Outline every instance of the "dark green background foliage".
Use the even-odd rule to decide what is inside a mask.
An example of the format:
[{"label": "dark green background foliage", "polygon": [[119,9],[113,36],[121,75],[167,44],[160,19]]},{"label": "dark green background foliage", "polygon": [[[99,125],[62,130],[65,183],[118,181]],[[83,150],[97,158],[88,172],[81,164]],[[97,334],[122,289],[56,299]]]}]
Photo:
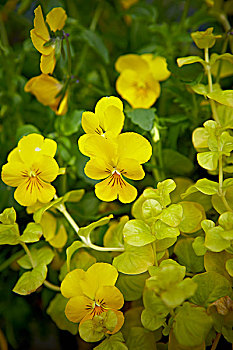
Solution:
[{"label": "dark green background foliage", "polygon": [[[218,53],[231,52],[232,46],[232,37],[227,47],[225,44],[232,13],[232,1],[215,0],[215,7],[208,7],[208,1],[198,0],[149,0],[139,1],[127,10],[123,9],[119,0],[76,0],[12,1],[0,0],[0,161],[2,166],[6,161],[9,151],[14,148],[21,137],[30,133],[36,132],[53,139],[58,143],[56,158],[60,167],[66,167],[66,174],[57,179],[54,184],[60,197],[68,191],[76,189],[85,189],[85,194],[80,202],[67,204],[69,211],[81,226],[85,226],[113,212],[115,218],[127,214],[132,219],[130,205],[123,205],[118,202],[110,203],[101,203],[95,196],[93,189],[95,181],[87,178],[83,171],[87,158],[78,151],[77,140],[83,133],[81,122],[82,111],[86,110],[93,111],[96,102],[103,96],[117,95],[115,88],[117,73],[114,67],[116,59],[123,54],[132,53],[155,53],[166,58],[172,76],[161,84],[162,92],[153,109],[133,111],[128,104],[124,102],[126,118],[124,131],[136,131],[151,141],[154,122],[160,133],[160,141],[153,144],[153,156],[145,166],[146,177],[136,184],[140,195],[146,186],[156,187],[158,181],[181,176],[190,178],[194,181],[204,177],[212,178],[205,169],[201,169],[196,162],[196,152],[191,142],[193,130],[212,117],[209,104],[205,102],[202,95],[195,94],[191,88],[200,82],[207,85],[207,79],[200,64],[196,63],[178,68],[176,58],[190,55],[203,56],[202,51],[195,46],[190,35],[193,31],[214,27],[214,33],[224,35],[210,51]],[[19,275],[19,267],[15,262],[22,254],[18,247],[3,246],[0,251],[0,326],[7,338],[10,349],[77,349],[77,342],[80,349],[88,349],[93,347],[76,338],[65,331],[58,330],[45,311],[51,301],[55,294],[44,287],[41,293],[36,292],[26,297],[16,295],[12,291]],[[66,10],[68,17],[64,31],[70,34],[69,38],[72,58],[72,74],[77,81],[71,85],[67,114],[58,117],[49,107],[42,106],[31,94],[24,92],[24,85],[30,78],[40,74],[39,65],[40,55],[32,45],[29,32],[33,27],[34,9],[40,4],[45,15],[54,7],[62,6]],[[171,254],[181,265],[185,265],[190,276],[204,271],[203,258],[195,254],[192,245],[193,235],[185,242],[181,239],[174,252],[171,247]],[[32,219],[13,199],[13,190],[0,182],[0,212],[13,205],[17,212],[17,219],[21,232]],[[135,315],[134,326],[131,330],[135,343],[130,345],[129,349],[136,349],[137,337],[144,340],[145,349],[151,349],[151,344],[161,338],[159,331],[150,332],[142,328]],[[64,45],[64,55],[57,64],[54,75],[58,80],[64,80],[67,75],[67,53]],[[133,294],[133,300],[140,298],[145,279],[149,277],[147,272],[140,275]],[[209,305],[209,297],[195,294],[191,302],[200,306]],[[182,314],[189,305],[184,303],[178,310],[176,327],[189,327],[182,324]],[[57,268],[53,266],[48,272],[50,282],[59,283]],[[222,89],[230,89],[233,82],[232,76],[221,79]],[[122,273],[118,283],[124,291],[124,283],[134,286],[134,276],[125,281]],[[99,261],[112,262],[110,254],[102,255],[96,252],[94,257]],[[103,236],[106,230],[105,226],[100,228],[96,243],[101,245]],[[218,215],[215,209],[210,209],[208,218],[216,222]],[[73,242],[74,234],[67,225],[69,232],[68,246]],[[208,320],[203,320],[202,331],[209,332]],[[208,210],[208,200],[199,198],[199,202]],[[201,309],[197,308],[193,315],[193,319],[200,317]],[[143,304],[140,300],[132,302],[140,309]],[[65,252],[60,252],[59,259],[65,261]],[[125,302],[125,311],[131,307],[130,302]],[[126,293],[125,300],[132,300],[131,295]],[[165,343],[168,330],[162,335]],[[148,321],[144,313],[144,327]],[[209,345],[214,336],[209,334]],[[213,283],[214,276],[207,276]],[[197,278],[197,284],[205,283]],[[157,349],[168,349],[162,346]],[[172,203],[179,202],[177,198]],[[190,262],[190,256],[195,258]]]}]

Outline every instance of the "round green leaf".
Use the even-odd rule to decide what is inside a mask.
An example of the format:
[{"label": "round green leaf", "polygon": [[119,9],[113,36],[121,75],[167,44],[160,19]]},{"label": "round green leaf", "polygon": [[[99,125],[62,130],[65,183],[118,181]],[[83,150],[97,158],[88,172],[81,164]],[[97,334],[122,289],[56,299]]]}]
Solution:
[{"label": "round green leaf", "polygon": [[123,235],[126,242],[131,245],[140,247],[155,241],[155,236],[151,233],[151,229],[150,228],[146,223],[141,220],[140,220],[134,219],[136,220],[131,220],[126,223],[123,230]]}]

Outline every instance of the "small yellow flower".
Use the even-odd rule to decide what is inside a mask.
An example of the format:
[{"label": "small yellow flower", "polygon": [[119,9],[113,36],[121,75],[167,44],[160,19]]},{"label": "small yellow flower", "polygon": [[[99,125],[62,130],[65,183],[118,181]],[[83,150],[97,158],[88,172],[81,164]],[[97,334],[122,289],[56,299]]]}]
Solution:
[{"label": "small yellow flower", "polygon": [[26,136],[25,136],[18,142],[18,146],[8,155],[8,163],[2,166],[2,174],[1,174],[3,182],[10,186],[17,188],[14,194],[14,198],[20,204],[24,206],[29,206],[33,205],[38,201],[45,203],[49,202],[54,197],[56,190],[50,183],[55,180],[59,172],[59,168],[57,163],[53,157],[56,153],[57,145],[55,141],[48,139],[44,139],[43,135],[35,134],[31,134]]},{"label": "small yellow flower", "polygon": [[67,106],[68,98],[68,90],[63,97],[61,91],[63,87],[63,84],[56,79],[46,74],[42,74],[32,78],[25,84],[24,90],[33,94],[37,99],[41,103],[46,106],[48,106],[53,110],[54,110],[57,115],[62,115],[66,113],[68,108]]},{"label": "small yellow flower", "polygon": [[53,215],[46,211],[43,215],[40,223],[42,227],[43,235],[46,241],[48,241],[50,245],[57,249],[62,248],[64,247],[67,241],[68,236],[65,228],[63,224],[58,222],[58,221]]},{"label": "small yellow flower", "polygon": [[106,179],[95,185],[95,192],[97,197],[104,201],[112,201],[118,198],[121,202],[126,203],[132,202],[137,197],[137,189],[125,181],[124,177],[135,180],[143,179],[145,174],[141,165],[149,160],[152,154],[152,148],[149,142],[142,136],[136,133],[131,132],[127,132],[117,136],[115,139],[111,140],[93,135],[88,138],[87,142],[79,144],[80,151],[91,158],[87,163],[84,170],[85,174],[89,177],[97,180]]},{"label": "small yellow flower", "polygon": [[108,331],[108,333],[113,334],[119,331],[125,321],[122,312],[118,311],[124,305],[124,299],[122,294],[115,286],[118,275],[116,268],[109,264],[105,263],[94,263],[86,272],[81,269],[75,269],[67,274],[61,285],[61,292],[64,297],[69,298],[65,311],[66,317],[71,321],[75,323],[82,323],[89,319],[93,319],[94,315],[99,315],[111,309],[117,316],[118,322],[115,328],[112,332]]},{"label": "small yellow flower", "polygon": [[155,102],[160,95],[160,86],[159,82],[167,79],[171,75],[167,68],[166,58],[162,57],[155,57],[151,54],[135,55],[137,54],[127,54],[129,55],[120,56],[117,60],[115,65],[116,69],[120,74],[116,82],[116,91],[134,108],[150,108]]},{"label": "small yellow flower", "polygon": [[[41,58],[40,67],[42,73],[46,74],[53,73],[54,68],[56,63],[55,54],[55,44],[56,46],[55,38],[53,43],[48,46],[44,45],[51,40],[54,40],[50,36],[46,23],[45,23],[42,11],[40,4],[34,11],[35,15],[34,22],[34,28],[30,31],[32,42],[35,48],[42,54]],[[46,16],[46,21],[50,28],[52,32],[57,32],[55,31],[60,30],[64,27],[67,16],[65,11],[62,7],[53,8]]]}]

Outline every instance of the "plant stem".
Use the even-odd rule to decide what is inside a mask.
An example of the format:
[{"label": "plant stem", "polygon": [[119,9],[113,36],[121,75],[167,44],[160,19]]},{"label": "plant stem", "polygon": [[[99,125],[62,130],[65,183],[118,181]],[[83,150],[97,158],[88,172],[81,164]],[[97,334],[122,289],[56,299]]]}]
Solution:
[{"label": "plant stem", "polygon": [[221,336],[221,333],[217,333],[216,338],[215,338],[211,348],[211,350],[215,350],[216,349]]},{"label": "plant stem", "polygon": [[66,37],[66,33],[64,33],[66,43],[67,47],[68,64],[68,78],[72,77],[71,76],[72,69],[71,68],[72,61],[71,58],[71,52],[69,40],[67,36]]},{"label": "plant stem", "polygon": [[44,284],[45,286],[50,289],[54,291],[60,292],[60,287],[55,285],[50,282],[46,280],[45,279]]},{"label": "plant stem", "polygon": [[[100,1],[93,16],[91,23],[89,27],[89,28],[91,31],[95,31],[98,21],[102,11],[102,2]],[[83,48],[80,55],[80,59],[76,67],[74,75],[77,76],[79,72],[82,67],[84,61],[88,50],[88,44],[86,43],[83,47]]]},{"label": "plant stem", "polygon": [[180,22],[180,28],[183,28],[186,17],[187,17],[190,3],[190,0],[186,0],[186,2],[185,2],[183,11],[182,16]]},{"label": "plant stem", "polygon": [[[90,240],[91,239],[86,239],[85,237],[81,236],[79,236],[82,242],[89,248],[91,248],[98,251],[105,251],[103,252],[116,251],[122,252],[124,251],[124,247],[101,247],[93,244]],[[79,227],[77,224],[68,212],[63,204],[60,204],[57,208],[65,217],[70,224],[78,235],[79,235]]]},{"label": "plant stem", "polygon": [[152,244],[154,254],[154,258],[155,266],[158,266],[158,264],[156,252],[156,247],[155,240]]},{"label": "plant stem", "polygon": [[[209,49],[207,48],[204,49],[205,54],[206,70],[205,68],[207,75],[208,79],[209,91],[210,93],[213,92],[213,88],[211,72],[211,68],[209,62]],[[220,124],[219,119],[217,113],[215,102],[211,99],[210,100],[210,105],[212,110],[213,116],[215,120],[218,124]]]},{"label": "plant stem", "polygon": [[222,197],[221,197],[224,204],[227,210],[227,211],[231,211],[232,212],[233,211],[231,207],[229,205],[226,199],[224,194],[223,193]]},{"label": "plant stem", "polygon": [[24,254],[23,250],[20,251],[16,253],[11,256],[0,265],[0,272],[2,271],[6,268],[12,263],[16,260],[23,256]]},{"label": "plant stem", "polygon": [[219,192],[220,196],[223,196],[223,169],[222,158],[222,154],[220,154],[219,157]]},{"label": "plant stem", "polygon": [[8,346],[7,341],[1,329],[0,330],[0,349],[3,350],[8,350]]},{"label": "plant stem", "polygon": [[[229,38],[229,37],[226,33],[225,41],[224,39],[223,46],[221,52],[221,54],[224,54],[226,52]],[[216,83],[218,83],[220,79],[220,75],[222,66],[222,62],[224,61],[220,60],[219,63],[217,74],[216,81]]]}]

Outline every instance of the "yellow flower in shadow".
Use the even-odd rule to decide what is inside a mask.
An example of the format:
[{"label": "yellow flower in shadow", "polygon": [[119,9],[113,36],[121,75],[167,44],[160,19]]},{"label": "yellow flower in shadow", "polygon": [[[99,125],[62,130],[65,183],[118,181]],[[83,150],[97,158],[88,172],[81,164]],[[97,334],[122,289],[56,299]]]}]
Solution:
[{"label": "yellow flower in shadow", "polygon": [[[35,10],[34,27],[30,32],[32,42],[35,48],[42,54],[40,64],[40,68],[42,73],[46,74],[53,73],[54,68],[56,63],[55,54],[56,38],[50,36],[49,31],[45,22],[40,4]],[[61,30],[64,27],[67,17],[66,13],[64,9],[60,7],[56,7],[49,12],[46,17],[46,21],[49,26],[51,31],[55,33],[57,30]],[[44,45],[49,42],[51,44]]]},{"label": "yellow flower in shadow", "polygon": [[137,189],[126,181],[124,177],[134,180],[141,180],[145,175],[144,171],[141,165],[149,160],[152,154],[152,148],[147,139],[137,133],[127,132],[119,135],[111,141],[105,138],[93,135],[94,136],[89,136],[88,142],[79,144],[82,153],[92,158],[86,164],[84,171],[87,176],[93,179],[99,180],[104,179],[104,180],[95,185],[95,193],[98,198],[104,201],[112,201],[118,198],[121,202],[126,203],[132,202],[137,197]]},{"label": "yellow flower in shadow", "polygon": [[119,331],[124,322],[124,317],[122,312],[118,311],[124,305],[124,299],[122,293],[114,286],[118,277],[118,273],[115,267],[106,263],[94,263],[86,272],[81,269],[75,269],[67,274],[61,285],[61,292],[64,297],[69,298],[65,311],[66,317],[71,321],[75,323],[82,323],[92,318],[96,315],[100,315],[105,312],[111,310],[116,314],[118,322],[115,328],[112,332],[108,331],[107,333],[113,334]]},{"label": "yellow flower in shadow", "polygon": [[50,182],[54,181],[59,173],[59,168],[57,163],[53,157],[56,153],[57,145],[55,141],[48,139],[44,139],[43,135],[35,134],[32,134],[25,136],[18,142],[18,146],[8,155],[8,163],[2,166],[2,181],[8,185],[16,188],[14,195],[15,200],[20,204],[24,206],[29,206],[33,205],[38,201],[45,203],[49,202],[54,197],[56,190],[50,183]]},{"label": "yellow flower in shadow", "polygon": [[62,91],[64,85],[54,78],[46,74],[42,74],[32,78],[25,84],[24,90],[33,94],[37,99],[41,103],[46,106],[48,106],[53,110],[54,110],[57,115],[62,115],[66,113],[68,108],[68,89],[63,96]]},{"label": "yellow flower in shadow", "polygon": [[117,60],[115,65],[116,69],[120,74],[116,82],[116,91],[134,108],[150,108],[155,102],[160,95],[161,88],[159,82],[167,79],[171,75],[167,68],[166,58],[162,57],[155,57],[151,54],[135,55],[137,54],[127,54],[129,55],[120,56]]}]

